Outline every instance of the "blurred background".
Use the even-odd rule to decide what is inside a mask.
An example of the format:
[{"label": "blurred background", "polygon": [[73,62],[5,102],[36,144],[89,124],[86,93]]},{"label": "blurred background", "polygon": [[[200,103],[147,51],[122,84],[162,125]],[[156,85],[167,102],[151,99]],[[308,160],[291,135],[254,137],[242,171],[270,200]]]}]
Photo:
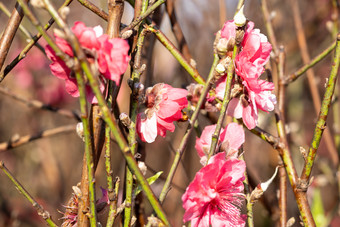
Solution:
[{"label": "blurred background", "polygon": [[[18,147],[4,151],[0,149],[0,159],[31,194],[52,216],[58,224],[62,223],[60,212],[64,212],[64,207],[73,192],[71,187],[80,182],[84,145],[74,130],[33,141]],[[175,11],[191,54],[201,75],[206,78],[213,60],[213,44],[216,32],[222,28],[224,22],[233,18],[237,3],[235,0],[176,0]],[[49,61],[38,48],[34,47],[24,60],[19,63],[0,85],[1,88],[7,88],[16,95],[29,100],[38,100],[51,106],[79,112],[79,102],[64,91],[64,82],[51,75],[49,68]],[[35,135],[44,130],[76,124],[77,120],[49,111],[30,107],[1,92],[0,97],[0,143],[4,143],[26,135]],[[313,101],[306,75],[287,86],[286,105],[286,128],[288,133],[290,146],[298,174],[300,174],[303,166],[301,147],[307,150],[312,138],[317,116],[314,110]],[[337,162],[333,159],[338,157],[339,147],[332,153],[322,139],[313,173],[314,179],[309,189],[308,194],[313,211],[320,221],[318,226],[339,226],[339,190],[337,176]],[[335,0],[306,0],[298,2],[309,54],[312,58],[328,47],[334,39],[333,28],[339,22],[338,18],[339,2]],[[291,1],[267,0],[268,8],[278,45],[283,45],[285,52],[285,75],[289,75],[303,65],[303,61],[295,27]],[[154,37],[151,33],[148,37],[151,44],[145,51],[144,61],[147,65],[147,70],[142,76],[142,81],[146,87],[162,82],[178,87],[186,88],[193,81],[169,52],[156,40],[152,45]],[[14,186],[4,174],[0,172],[0,226],[45,226],[45,224],[25,198],[16,190]],[[173,159],[187,126],[186,122],[179,122],[174,133],[168,133],[166,138],[158,137],[154,143],[140,147],[148,168],[147,176],[151,176],[159,171],[164,171],[161,178],[152,185],[155,194],[159,195]],[[182,226],[183,211],[181,197],[187,186],[201,167],[198,156],[194,148],[196,135],[192,134],[188,145],[174,179],[172,188],[169,192],[163,206],[173,226]],[[247,170],[253,187],[270,178],[279,162],[278,152],[269,145],[251,133],[246,132],[246,141],[244,147]],[[279,216],[277,199],[278,177],[259,202],[255,205],[254,214],[255,226],[275,226]],[[105,30],[106,22],[82,6],[78,1],[74,0],[70,5],[68,23],[71,27],[75,21],[82,21],[88,26],[101,25]],[[250,0],[245,2],[245,14],[263,34],[268,34],[265,25],[260,0]],[[332,53],[313,68],[318,89],[321,99],[325,89],[325,83],[330,71]],[[155,14],[160,28],[174,44],[178,45],[172,32],[169,18],[163,5]],[[19,30],[9,51],[5,66],[9,64],[26,45],[26,38]],[[130,90],[126,82],[129,75],[129,69],[123,81],[118,100],[120,111],[128,113]],[[125,168],[123,158],[117,146],[113,144],[113,165],[114,176],[118,176],[123,180]],[[276,136],[274,113],[260,113],[259,126]],[[300,226],[299,214],[293,194],[288,184],[288,218],[295,217],[294,226]],[[96,174],[97,197],[101,197],[99,187],[107,188],[104,161],[102,156]],[[340,133],[333,128],[334,123],[339,121],[340,116],[332,107],[327,122],[334,148],[334,135]],[[201,130],[207,125],[216,123],[217,114],[203,115],[199,116],[199,126]],[[133,8],[126,2],[122,23],[129,24],[133,17]],[[43,25],[48,22],[49,16],[44,10],[34,10]],[[28,19],[24,18],[22,24],[34,36],[37,32]],[[0,15],[0,33],[4,30],[8,17],[1,10]],[[92,2],[107,12],[107,4],[105,0],[92,0]],[[12,12],[16,1],[0,0]],[[274,83],[277,83],[275,63],[272,65]],[[148,216],[152,210],[145,199],[145,209]],[[59,7],[63,1],[54,0],[55,7]],[[336,94],[333,105],[339,101]],[[40,44],[45,47],[45,42],[41,39]],[[49,35],[56,26],[52,25]],[[336,10],[333,4],[338,4]]]}]

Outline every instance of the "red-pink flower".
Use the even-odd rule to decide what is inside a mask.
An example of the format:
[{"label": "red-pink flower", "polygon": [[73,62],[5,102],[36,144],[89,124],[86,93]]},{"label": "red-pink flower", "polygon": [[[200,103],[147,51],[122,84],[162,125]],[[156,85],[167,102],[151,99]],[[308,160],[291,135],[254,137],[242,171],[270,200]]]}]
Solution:
[{"label": "red-pink flower", "polygon": [[[227,154],[231,154],[235,153],[245,141],[245,136],[244,131],[242,126],[236,123],[229,123],[224,130],[222,127],[218,142],[218,145],[224,144],[226,149],[224,150]],[[201,159],[200,161],[202,165],[206,165],[207,158],[212,140],[212,136],[216,128],[216,125],[210,125],[206,126],[202,132],[201,137],[196,139],[195,149],[196,149],[198,154]]]},{"label": "red-pink flower", "polygon": [[257,123],[258,115],[258,108],[264,111],[270,111],[274,110],[274,106],[276,103],[276,99],[275,95],[270,92],[274,89],[274,84],[266,81],[257,79],[258,80],[253,80],[243,81],[244,88],[246,92],[238,97],[231,100],[228,105],[227,114],[234,117],[238,119],[242,118],[244,123],[248,129],[252,129],[256,127]]},{"label": "red-pink flower", "polygon": [[[241,44],[241,51],[235,56],[235,71],[241,80],[238,80],[238,87],[234,89],[232,100],[229,103],[227,113],[236,118],[242,118],[245,125],[250,129],[254,128],[257,124],[258,114],[258,108],[264,111],[272,111],[276,102],[276,98],[271,92],[274,88],[274,84],[263,80],[258,79],[264,70],[264,65],[268,62],[272,48],[266,37],[257,29],[254,29],[254,22],[248,22]],[[236,36],[236,26],[233,21],[227,21],[221,31],[221,38],[229,39]],[[222,76],[216,84],[215,97],[223,99],[225,91],[226,81],[226,76]]]},{"label": "red-pink flower", "polygon": [[[99,76],[100,87],[101,91],[104,91],[105,85],[105,78],[113,80],[118,84],[120,79],[120,75],[124,73],[127,67],[129,59],[128,54],[129,46],[125,40],[117,39],[109,39],[107,35],[102,35],[103,31],[101,27],[97,26],[93,28],[85,26],[83,22],[76,22],[72,28],[72,29],[85,53],[88,61],[92,65],[91,70],[98,70],[103,76]],[[66,91],[74,97],[79,97],[79,92],[77,82],[70,68],[68,68],[64,61],[59,58],[51,47],[48,44],[45,49],[47,56],[52,62],[50,66],[53,75],[65,81]],[[59,37],[55,33],[56,43],[61,50],[70,57],[74,57],[72,48],[67,41]],[[86,85],[86,91],[87,99],[92,103],[98,103],[89,85]],[[107,70],[104,65],[111,67],[111,70]]]},{"label": "red-pink flower", "polygon": [[211,158],[211,162],[200,170],[196,175],[194,179],[187,188],[186,191],[182,197],[183,206],[186,211],[183,218],[183,222],[191,221],[191,226],[196,227],[208,227],[212,226],[217,227],[224,227],[231,226],[238,227],[245,226],[245,215],[241,215],[240,210],[240,206],[242,205],[243,189],[243,184],[245,168],[245,162],[232,157],[226,160],[224,152],[217,154]]},{"label": "red-pink flower", "polygon": [[260,29],[255,29],[249,30],[250,27],[253,27],[253,22],[248,22],[252,24],[251,25],[246,32],[243,40],[241,44],[243,50],[235,57],[236,73],[240,76],[245,80],[250,79],[256,79],[262,74],[264,70],[264,66],[269,59],[272,48],[271,44],[268,41],[266,36],[260,33]]},{"label": "red-pink flower", "polygon": [[114,81],[119,86],[121,76],[125,71],[129,62],[130,58],[128,54],[129,47],[128,43],[124,40],[119,38],[108,39],[107,35],[100,36],[100,50],[98,54],[98,64],[99,70],[103,75],[105,77],[110,80]]},{"label": "red-pink flower", "polygon": [[182,119],[182,110],[187,106],[188,102],[186,97],[187,95],[187,90],[184,89],[174,88],[169,85],[163,83],[159,83],[147,89],[146,92],[145,97],[147,109],[143,112],[138,114],[137,119],[137,131],[141,139],[149,143],[153,142],[158,135],[165,137],[166,135],[166,130],[173,132],[175,129],[173,122]]}]

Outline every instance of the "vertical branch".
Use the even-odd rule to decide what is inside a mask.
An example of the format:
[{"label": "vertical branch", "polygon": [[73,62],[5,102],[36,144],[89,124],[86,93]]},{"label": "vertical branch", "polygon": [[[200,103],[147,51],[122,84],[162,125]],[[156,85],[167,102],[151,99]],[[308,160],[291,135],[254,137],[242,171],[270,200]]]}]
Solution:
[{"label": "vertical branch", "polygon": [[308,156],[306,161],[301,175],[301,179],[302,183],[308,185],[308,183],[314,162],[323,132],[326,127],[326,122],[329,110],[334,92],[338,73],[340,61],[340,33],[337,37],[337,42],[334,56],[333,56],[331,72],[328,80],[319,115],[314,132],[313,138],[308,152]]},{"label": "vertical branch", "polygon": [[[10,18],[9,19],[4,31],[2,34],[0,41],[0,70],[1,70],[6,58],[12,42],[18,28],[24,15],[22,8],[19,3],[16,3],[15,7]],[[29,1],[27,0],[23,0],[27,3]]]},{"label": "vertical branch", "polygon": [[[285,227],[287,223],[287,184],[286,186],[287,178],[286,172],[282,164],[282,159],[280,162],[281,164],[279,168],[279,198],[280,220],[280,225],[281,227]],[[285,102],[286,86],[281,83],[279,83],[278,94],[278,107],[283,125],[285,125]],[[277,55],[278,53],[278,69],[279,81],[282,81],[284,78],[285,57],[284,48],[283,46],[280,46]]]},{"label": "vertical branch", "polygon": [[215,152],[219,136],[221,130],[225,115],[230,99],[230,95],[231,85],[234,73],[234,60],[238,49],[236,45],[234,45],[233,53],[232,58],[230,62],[228,67],[227,74],[226,87],[223,100],[221,109],[219,117],[216,126],[216,128],[212,136],[212,140],[211,144],[207,161],[207,164],[210,158],[214,153]]},{"label": "vertical branch", "polygon": [[[299,6],[299,2],[294,0],[289,0],[292,7],[293,15],[295,23],[295,27],[297,34],[298,42],[300,47],[302,59],[305,64],[310,63],[310,58],[306,41],[306,38],[303,30],[303,26],[300,13]],[[317,83],[315,79],[315,75],[313,69],[309,69],[306,73],[307,73],[308,82],[310,87],[314,106],[316,115],[320,112],[321,105],[321,101],[319,92],[317,87]],[[337,166],[339,162],[339,158],[329,129],[326,128],[324,134],[326,145],[332,159],[334,166]]]},{"label": "vertical branch", "polygon": [[[96,208],[95,203],[96,203],[95,196],[95,183],[94,174],[93,151],[93,147],[91,139],[90,127],[89,122],[87,110],[87,103],[85,93],[85,85],[83,79],[81,75],[81,71],[78,64],[78,68],[76,72],[76,77],[78,85],[79,91],[79,95],[81,114],[82,121],[83,125],[85,142],[85,154],[86,166],[87,167],[83,166],[83,172],[87,170],[87,174],[82,174],[82,181],[81,186],[82,192],[81,199],[78,210],[78,226],[87,226],[87,217],[84,212],[87,210],[87,201],[89,197],[90,210],[90,214],[89,216],[91,227],[97,226]],[[89,189],[83,189],[84,185],[88,186]],[[86,195],[89,190],[89,196]]]},{"label": "vertical branch", "polygon": [[[107,222],[107,227],[113,226],[113,224],[117,211],[117,200],[119,184],[119,180],[116,180],[115,191],[114,191],[112,175],[111,160],[111,131],[108,125],[106,125],[105,132],[106,141],[105,148],[105,163],[107,175],[108,190],[109,194],[110,204],[109,212]],[[109,14],[108,19],[108,25],[106,31],[110,38],[115,38],[119,36],[120,28],[120,24],[124,8],[124,2],[119,0],[109,0],[108,3]],[[112,82],[110,80],[108,88],[108,107],[116,103],[116,97],[118,93],[119,87],[114,87]],[[117,91],[114,95],[115,88]]]}]

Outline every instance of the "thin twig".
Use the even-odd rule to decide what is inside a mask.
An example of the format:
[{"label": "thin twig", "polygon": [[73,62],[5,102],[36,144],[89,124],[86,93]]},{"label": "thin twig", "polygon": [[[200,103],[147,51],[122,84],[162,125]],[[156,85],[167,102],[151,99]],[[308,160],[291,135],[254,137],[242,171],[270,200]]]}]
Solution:
[{"label": "thin twig", "polygon": [[[287,186],[286,184],[287,180],[287,176],[285,170],[283,166],[282,160],[280,160],[281,165],[280,165],[279,169],[280,173],[279,184],[280,189],[279,192],[279,197],[280,219],[280,226],[282,227],[286,226],[287,220]],[[281,83],[280,82],[278,89],[278,108],[281,115],[281,119],[283,123],[284,126],[285,124],[285,103],[286,87]],[[283,80],[284,76],[285,62],[285,56],[284,47],[280,46],[277,51],[278,51],[278,62],[277,66],[278,70],[279,81]]]},{"label": "thin twig", "polygon": [[[32,39],[32,35],[29,32],[21,23],[19,26],[20,31],[29,39]],[[0,8],[9,18],[11,15],[11,14],[7,7],[1,2],[0,3]],[[36,47],[44,53],[44,49],[39,43],[35,43]]]},{"label": "thin twig", "polygon": [[42,131],[36,134],[32,135],[28,135],[20,137],[16,135],[12,136],[12,137],[11,141],[7,142],[0,143],[0,152],[1,152],[14,148],[27,144],[27,143],[35,140],[44,138],[52,136],[63,133],[74,132],[76,128],[76,124],[71,124],[73,125],[68,125],[55,128]]},{"label": "thin twig", "polygon": [[33,107],[35,108],[49,111],[54,112],[61,115],[66,117],[75,119],[75,120],[79,121],[81,120],[79,115],[77,111],[76,110],[70,111],[72,110],[63,109],[46,104],[42,103],[41,101],[37,100],[26,99],[26,98],[15,93],[11,91],[6,87],[0,87],[0,93],[1,93],[28,106],[29,107]]},{"label": "thin twig", "polygon": [[152,5],[143,13],[130,23],[127,27],[122,30],[120,34],[124,34],[124,32],[131,30],[138,25],[152,13],[161,5],[167,0],[159,0]]},{"label": "thin twig", "polygon": [[108,21],[108,14],[104,11],[89,1],[85,0],[78,0],[79,3],[84,6],[103,19],[107,21]]},{"label": "thin twig", "polygon": [[318,55],[311,60],[311,61],[300,68],[293,73],[285,77],[282,82],[286,85],[287,85],[293,82],[297,79],[301,77],[307,70],[311,68],[322,60],[335,49],[336,43],[336,41],[333,42],[333,43]]},{"label": "thin twig", "polygon": [[[10,18],[9,19],[4,31],[3,32],[0,41],[0,71],[2,68],[4,63],[11,45],[14,37],[19,26],[24,15],[22,8],[17,2]],[[27,0],[23,0],[27,3],[29,1]]]},{"label": "thin twig", "polygon": [[234,47],[232,57],[230,62],[228,66],[227,73],[226,87],[225,90],[222,105],[218,119],[214,133],[213,133],[209,152],[206,164],[208,164],[209,159],[210,159],[215,152],[217,145],[218,140],[222,126],[226,113],[227,109],[230,99],[231,84],[234,76],[234,60],[236,56],[238,49],[237,45],[234,45]]},{"label": "thin twig", "polygon": [[[37,44],[38,40],[42,37],[42,33],[40,32],[37,34],[36,34],[26,46],[13,61],[2,70],[0,74],[0,82],[4,81],[3,80],[8,74],[20,61],[24,59],[29,51],[33,46]],[[43,29],[47,31],[52,25],[54,23],[54,19],[52,17],[48,22],[43,28]],[[66,6],[67,6],[73,1],[71,0],[65,0],[61,7],[60,6],[59,10]]]},{"label": "thin twig", "polygon": [[196,68],[191,65],[184,57],[181,53],[173,44],[160,30],[150,26],[146,25],[145,25],[148,31],[150,31],[155,34],[157,38],[169,51],[183,67],[191,76],[196,82],[200,84],[204,84],[206,82],[205,81],[199,73]]},{"label": "thin twig", "polygon": [[18,191],[28,200],[37,211],[37,214],[43,218],[49,226],[53,227],[57,227],[57,226],[53,221],[49,212],[44,209],[28,192],[13,175],[7,168],[4,164],[4,162],[2,161],[0,161],[0,168],[7,176],[13,183]]},{"label": "thin twig", "polygon": [[301,182],[308,184],[308,183],[317,152],[321,139],[323,132],[326,127],[326,122],[329,110],[334,92],[339,68],[340,60],[340,34],[338,34],[336,48],[335,53],[333,57],[332,66],[329,78],[327,84],[325,93],[323,99],[320,112],[316,126],[314,132],[313,138],[308,152],[308,156],[303,169],[301,176]]}]

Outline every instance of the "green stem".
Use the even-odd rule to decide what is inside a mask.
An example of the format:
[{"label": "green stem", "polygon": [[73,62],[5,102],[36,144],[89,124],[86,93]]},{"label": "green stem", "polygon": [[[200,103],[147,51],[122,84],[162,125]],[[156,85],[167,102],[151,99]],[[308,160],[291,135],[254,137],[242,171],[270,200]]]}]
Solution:
[{"label": "green stem", "polygon": [[[111,133],[110,129],[106,124],[105,131],[105,166],[107,178],[108,192],[110,201],[109,212],[106,226],[109,227],[113,226],[114,218],[116,210],[116,207],[114,201],[116,195],[114,194],[113,179],[112,175],[113,173],[111,165],[111,136],[110,138]],[[113,88],[111,80],[108,89],[108,95],[109,93],[108,100],[108,106],[110,106],[112,102],[112,92]]]},{"label": "green stem", "polygon": [[132,29],[138,25],[148,16],[152,13],[162,4],[167,0],[159,0],[152,5],[143,13],[139,16],[133,21],[125,28],[121,31],[121,34],[125,33],[124,32]]},{"label": "green stem", "polygon": [[158,29],[146,25],[147,30],[155,34],[157,38],[169,51],[182,66],[191,76],[197,83],[201,84],[205,84],[205,81],[201,76],[197,70],[197,69],[192,66],[184,57],[180,52],[166,36]]},{"label": "green stem", "polygon": [[30,202],[37,211],[38,215],[39,215],[46,221],[49,226],[53,227],[57,227],[57,226],[53,221],[51,218],[50,213],[45,210],[44,209],[41,205],[37,203],[34,199],[26,190],[20,183],[7,168],[4,164],[3,161],[0,161],[0,168],[13,183],[18,191]]},{"label": "green stem", "polygon": [[230,99],[230,95],[231,85],[234,73],[234,60],[238,49],[236,45],[235,44],[233,51],[232,59],[231,60],[228,66],[227,74],[226,87],[225,91],[222,105],[220,113],[214,133],[212,136],[212,140],[207,160],[207,164],[212,155],[213,155],[216,149],[217,144],[220,132],[224,119],[228,104],[229,104]]},{"label": "green stem", "polygon": [[182,155],[186,146],[188,142],[189,137],[191,133],[194,128],[194,126],[199,114],[200,108],[203,104],[205,100],[206,96],[212,85],[212,83],[215,73],[215,69],[219,61],[219,58],[217,54],[214,54],[214,59],[208,78],[198,102],[195,110],[193,114],[190,119],[188,127],[178,149],[177,149],[175,157],[170,169],[169,173],[167,177],[159,198],[159,199],[162,204],[169,190],[172,180],[174,176]]},{"label": "green stem", "polygon": [[[251,200],[251,194],[249,184],[248,175],[246,170],[244,174],[245,176],[245,180],[243,181],[245,194],[246,195],[246,199],[247,205],[246,204],[247,214],[247,219],[248,227],[254,227],[253,209],[253,203],[249,200]],[[244,161],[244,157],[243,154],[239,159]]]},{"label": "green stem", "polygon": [[81,70],[77,70],[76,75],[77,82],[78,86],[81,113],[81,117],[83,125],[85,142],[85,148],[86,162],[88,174],[89,193],[90,205],[90,216],[89,216],[91,227],[96,227],[97,225],[96,209],[95,202],[96,204],[95,193],[95,185],[93,157],[93,147],[91,142],[91,138],[90,129],[87,110],[87,104],[85,92],[85,85],[81,74]]},{"label": "green stem", "polygon": [[306,64],[297,70],[297,71],[290,75],[285,77],[282,82],[286,85],[291,84],[289,83],[293,82],[306,72],[307,70],[311,68],[326,57],[329,53],[331,53],[334,49],[336,45],[336,44],[335,40],[333,43],[318,55],[311,60],[308,64]]},{"label": "green stem", "polygon": [[307,160],[305,163],[301,176],[301,180],[304,182],[308,182],[312,169],[318,148],[321,140],[322,134],[326,126],[326,122],[328,114],[335,88],[337,77],[340,61],[340,33],[337,37],[336,48],[335,53],[333,59],[332,66],[325,93],[322,101],[321,108],[317,123],[315,128],[313,138],[309,150]]},{"label": "green stem", "polygon": [[[135,57],[134,62],[133,71],[131,75],[132,85],[131,87],[132,91],[130,98],[130,120],[131,124],[129,128],[128,142],[133,156],[137,152],[137,148],[138,144],[136,138],[136,123],[138,108],[139,92],[138,87],[134,86],[140,82],[140,77],[141,73],[140,69],[141,65],[140,64],[142,49],[144,43],[145,35],[145,31],[142,29],[137,40],[137,45]],[[124,226],[130,226],[131,218],[131,211],[133,187],[133,176],[131,172],[127,168],[126,177],[126,196],[125,200],[126,206],[124,213]],[[143,0],[142,4],[141,13],[145,12],[148,6],[148,0]]]}]

